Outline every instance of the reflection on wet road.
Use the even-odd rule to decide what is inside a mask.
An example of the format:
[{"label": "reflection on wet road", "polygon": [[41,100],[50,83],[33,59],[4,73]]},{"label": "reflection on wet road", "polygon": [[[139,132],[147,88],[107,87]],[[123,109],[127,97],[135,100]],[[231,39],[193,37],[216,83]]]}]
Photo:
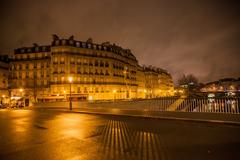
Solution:
[{"label": "reflection on wet road", "polygon": [[133,160],[142,160],[155,159],[157,160],[166,159],[238,159],[240,144],[239,136],[240,134],[240,127],[236,126],[230,126],[211,124],[170,121],[164,120],[156,120],[115,116],[105,116],[74,113],[67,113],[58,111],[42,110],[0,110],[0,159],[5,159],[9,160],[14,159],[20,159],[24,160],[29,159],[50,159],[57,160],[66,159],[71,160],[86,159],[103,160],[101,159],[112,160],[122,160],[126,159]]},{"label": "reflection on wet road", "polygon": [[119,121],[110,120],[107,124],[102,130],[101,132],[102,132],[100,140],[100,144],[102,144],[100,147],[99,152],[101,153],[105,153],[103,157],[103,159],[165,159],[163,149],[160,147],[162,146],[159,134],[155,134],[150,132],[138,131],[131,130],[127,125],[127,123]]}]

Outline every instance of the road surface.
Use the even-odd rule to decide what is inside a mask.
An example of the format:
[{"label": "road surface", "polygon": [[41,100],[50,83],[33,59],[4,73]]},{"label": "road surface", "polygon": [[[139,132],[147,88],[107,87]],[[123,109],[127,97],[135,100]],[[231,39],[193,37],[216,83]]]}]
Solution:
[{"label": "road surface", "polygon": [[69,113],[55,110],[10,110],[2,109],[0,112],[0,160],[29,160],[33,159],[70,160],[88,160],[117,159],[122,160],[127,159],[131,160],[154,159],[182,160],[225,159],[240,159],[240,126],[235,126],[219,124],[188,122],[169,120],[162,120],[132,117],[104,115],[83,114],[79,113]]}]

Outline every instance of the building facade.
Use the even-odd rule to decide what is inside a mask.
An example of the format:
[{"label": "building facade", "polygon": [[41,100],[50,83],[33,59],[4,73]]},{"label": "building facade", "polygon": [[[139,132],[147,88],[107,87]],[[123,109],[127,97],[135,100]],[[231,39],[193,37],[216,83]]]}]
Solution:
[{"label": "building facade", "polygon": [[9,96],[8,87],[8,82],[9,66],[9,60],[8,56],[3,55],[5,56],[0,56],[0,101],[1,105],[3,103],[8,103]]},{"label": "building facade", "polygon": [[236,78],[223,78],[225,79],[221,79],[217,81],[211,82],[210,82],[206,84],[200,89],[202,91],[200,92],[213,93],[218,93],[235,94],[239,94],[240,90],[240,78],[234,79]]},{"label": "building facade", "polygon": [[173,81],[171,76],[167,71],[160,68],[158,68],[150,66],[146,67],[147,66],[143,66],[143,70],[145,77],[145,82],[146,98],[154,98],[161,97],[174,96],[174,90]]},{"label": "building facade", "polygon": [[[11,61],[10,65],[9,88],[11,92],[11,96],[23,96],[33,101],[38,101],[65,100],[69,99],[71,88],[71,97],[75,100],[95,100],[149,98],[153,98],[163,96],[171,96],[171,92],[173,92],[173,84],[171,75],[164,70],[140,66],[136,58],[129,49],[125,49],[115,44],[111,44],[107,42],[100,44],[93,43],[92,39],[88,39],[87,41],[75,41],[73,35],[67,39],[60,39],[57,35],[53,35],[53,40],[51,45],[45,46],[39,46],[35,44],[31,47],[26,47],[15,49],[14,53],[14,57]],[[68,81],[71,76],[72,82]]]}]

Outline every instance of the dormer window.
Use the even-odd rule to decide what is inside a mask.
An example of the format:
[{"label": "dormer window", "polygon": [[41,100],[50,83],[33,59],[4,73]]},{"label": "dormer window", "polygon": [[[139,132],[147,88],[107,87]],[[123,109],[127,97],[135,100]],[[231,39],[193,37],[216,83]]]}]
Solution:
[{"label": "dormer window", "polygon": [[62,40],[62,45],[66,45],[66,40]]},{"label": "dormer window", "polygon": [[80,47],[80,42],[76,42],[76,46],[79,47]]},{"label": "dormer window", "polygon": [[60,43],[59,39],[58,41],[57,39],[55,42],[56,45],[59,45]]},{"label": "dormer window", "polygon": [[74,43],[73,39],[72,41],[71,39],[69,42],[70,45],[73,45]]},{"label": "dormer window", "polygon": [[91,48],[91,44],[88,44],[88,48]]}]

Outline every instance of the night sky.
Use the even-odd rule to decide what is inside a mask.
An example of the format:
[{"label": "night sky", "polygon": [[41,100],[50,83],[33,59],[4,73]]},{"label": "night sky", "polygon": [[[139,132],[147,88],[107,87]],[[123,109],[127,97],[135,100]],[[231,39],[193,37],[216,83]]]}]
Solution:
[{"label": "night sky", "polygon": [[240,3],[236,0],[143,0],[53,0],[1,0],[0,15],[1,20],[0,31],[0,52],[10,54],[16,47],[30,46],[34,43],[41,45],[51,43],[52,39],[51,35],[56,34],[63,38],[67,38],[72,35],[78,40],[86,40],[90,37],[97,43],[108,41],[115,43],[125,48],[130,48],[141,64],[149,64],[166,69],[172,74],[175,81],[182,73],[196,75],[199,80],[203,82],[207,82],[227,77],[240,77]]}]

